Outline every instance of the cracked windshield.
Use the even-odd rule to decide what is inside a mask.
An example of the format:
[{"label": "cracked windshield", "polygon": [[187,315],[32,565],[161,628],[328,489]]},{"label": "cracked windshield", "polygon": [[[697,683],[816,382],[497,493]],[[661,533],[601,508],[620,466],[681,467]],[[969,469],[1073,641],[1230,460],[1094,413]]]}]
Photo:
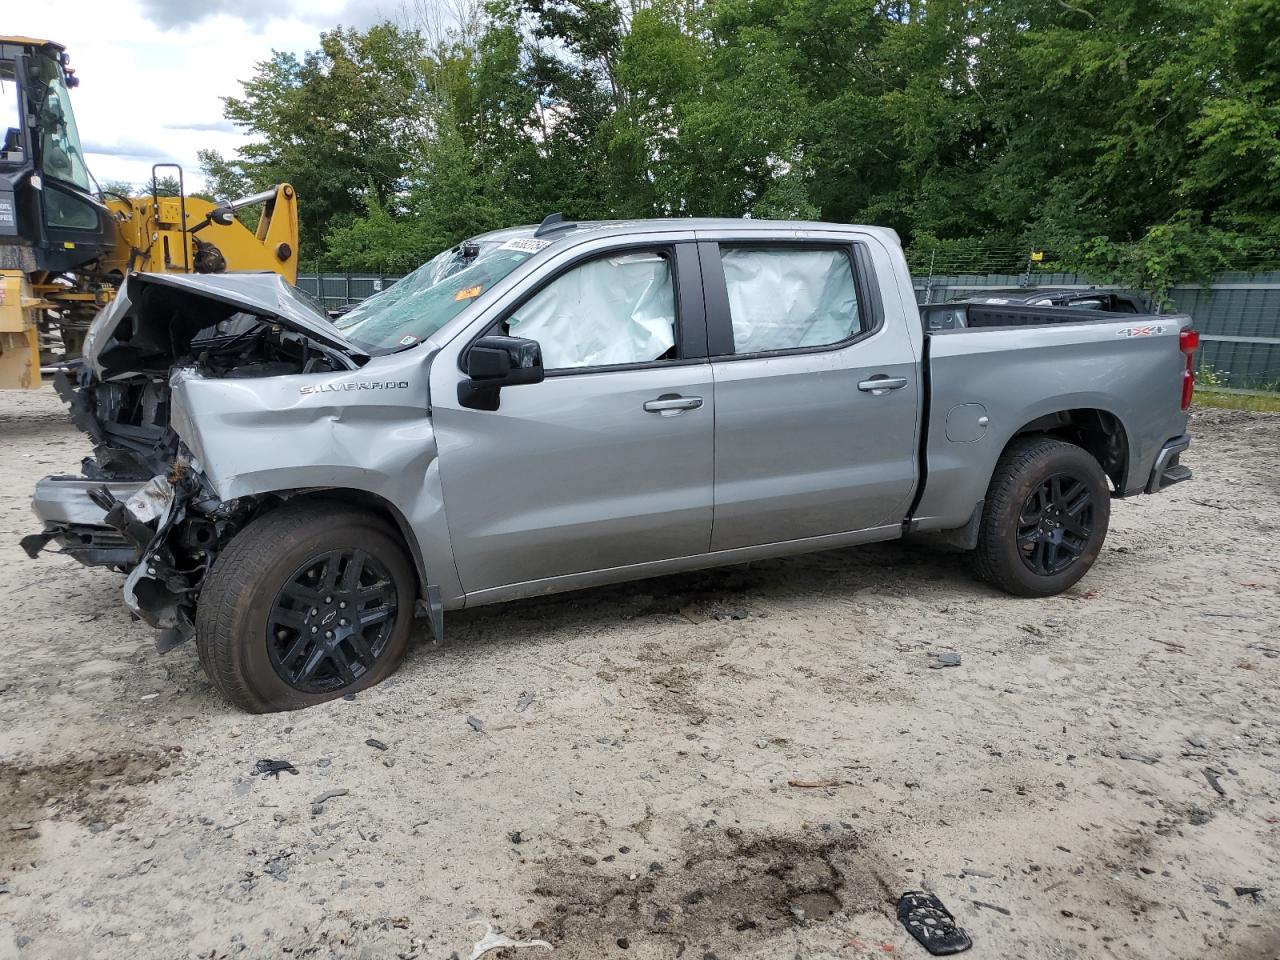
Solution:
[{"label": "cracked windshield", "polygon": [[373,350],[393,350],[413,346],[434,333],[518,266],[548,244],[546,240],[516,239],[467,241],[440,254],[387,289],[362,303],[336,321],[337,327],[358,346]]}]

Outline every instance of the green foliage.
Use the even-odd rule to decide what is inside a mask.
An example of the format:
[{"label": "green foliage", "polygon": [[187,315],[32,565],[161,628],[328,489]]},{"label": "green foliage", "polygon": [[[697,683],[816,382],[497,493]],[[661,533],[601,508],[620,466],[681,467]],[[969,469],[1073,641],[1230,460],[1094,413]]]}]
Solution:
[{"label": "green foliage", "polygon": [[981,5],[949,0],[489,0],[476,21],[434,38],[389,23],[322,34],[319,49],[300,58],[280,53],[261,64],[225,113],[255,137],[234,159],[202,153],[206,176],[218,195],[247,192],[287,179],[299,188],[304,258],[352,268],[399,269],[483,229],[538,219],[555,209],[577,218],[710,215],[880,223],[898,230],[917,265],[935,255],[1023,267],[1030,249],[1050,250],[1053,269],[1077,270],[1162,293],[1173,281],[1195,279],[1244,259],[1280,258],[1280,5],[1271,0],[993,0]]}]

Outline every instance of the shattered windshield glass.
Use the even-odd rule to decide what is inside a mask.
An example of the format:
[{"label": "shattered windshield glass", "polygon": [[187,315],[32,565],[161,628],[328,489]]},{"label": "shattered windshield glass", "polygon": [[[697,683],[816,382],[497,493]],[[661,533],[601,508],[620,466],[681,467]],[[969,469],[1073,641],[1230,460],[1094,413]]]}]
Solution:
[{"label": "shattered windshield glass", "polygon": [[524,238],[501,240],[471,240],[445,251],[380,293],[361,303],[336,321],[336,326],[357,345],[370,349],[394,349],[412,346],[434,333],[523,262],[547,245],[547,241]]}]

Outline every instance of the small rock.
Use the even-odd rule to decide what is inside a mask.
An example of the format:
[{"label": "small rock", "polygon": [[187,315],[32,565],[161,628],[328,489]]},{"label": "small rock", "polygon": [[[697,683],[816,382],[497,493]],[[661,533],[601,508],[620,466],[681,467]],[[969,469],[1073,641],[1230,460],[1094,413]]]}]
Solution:
[{"label": "small rock", "polygon": [[233,726],[229,732],[229,736],[236,738],[242,736],[242,730],[237,726]]},{"label": "small rock", "polygon": [[484,733],[485,731],[482,721],[473,716],[467,716],[466,720],[466,724],[478,733]]},{"label": "small rock", "polygon": [[932,669],[939,669],[947,667],[953,667],[961,665],[961,656],[958,652],[950,651],[946,651],[930,655],[933,660],[928,666]]},{"label": "small rock", "polygon": [[511,843],[518,845],[525,841],[520,830],[509,832],[508,836]]},{"label": "small rock", "polygon": [[385,751],[389,749],[385,743],[375,738],[370,738],[365,741],[366,745],[373,748],[381,751]]}]

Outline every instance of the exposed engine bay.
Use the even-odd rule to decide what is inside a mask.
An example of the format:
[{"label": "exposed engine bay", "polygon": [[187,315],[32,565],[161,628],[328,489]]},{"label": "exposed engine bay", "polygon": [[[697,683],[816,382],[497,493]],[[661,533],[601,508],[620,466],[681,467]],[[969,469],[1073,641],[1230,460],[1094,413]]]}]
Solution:
[{"label": "exposed engine bay", "polygon": [[93,454],[82,461],[80,477],[56,476],[39,481],[36,498],[46,529],[21,541],[33,558],[51,542],[85,565],[111,567],[127,574],[123,596],[133,613],[162,631],[157,643],[163,651],[194,635],[194,608],[205,576],[223,546],[251,519],[280,499],[248,496],[222,501],[172,424],[173,386],[184,377],[231,380],[353,370],[368,358],[346,345],[318,311],[274,274],[236,277],[263,295],[252,299],[230,295],[222,277],[182,278],[135,274],[94,322],[85,343],[85,357],[57,375],[56,390],[69,405],[73,421],[93,442]]}]

